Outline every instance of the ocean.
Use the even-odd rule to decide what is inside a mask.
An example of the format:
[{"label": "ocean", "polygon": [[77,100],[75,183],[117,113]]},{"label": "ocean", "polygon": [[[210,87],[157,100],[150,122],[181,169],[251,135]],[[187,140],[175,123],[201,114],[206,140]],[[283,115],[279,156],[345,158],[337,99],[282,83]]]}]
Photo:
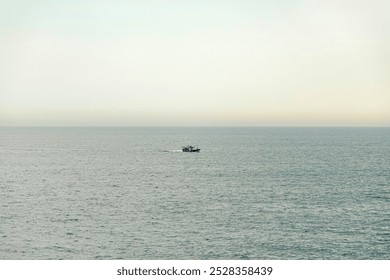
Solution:
[{"label": "ocean", "polygon": [[[212,127],[203,128],[157,127],[0,127],[0,259],[184,259],[274,259],[278,260],[305,259],[390,259],[390,128],[234,128]],[[188,144],[199,145],[200,153],[181,153],[181,147]]]}]

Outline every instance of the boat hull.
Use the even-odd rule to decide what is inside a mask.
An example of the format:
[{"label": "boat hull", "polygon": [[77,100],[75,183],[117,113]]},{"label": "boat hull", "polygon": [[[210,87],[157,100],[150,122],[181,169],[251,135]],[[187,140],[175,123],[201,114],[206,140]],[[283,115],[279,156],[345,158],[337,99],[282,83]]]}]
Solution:
[{"label": "boat hull", "polygon": [[200,149],[192,149],[192,150],[185,148],[183,148],[182,151],[185,152],[200,152]]}]

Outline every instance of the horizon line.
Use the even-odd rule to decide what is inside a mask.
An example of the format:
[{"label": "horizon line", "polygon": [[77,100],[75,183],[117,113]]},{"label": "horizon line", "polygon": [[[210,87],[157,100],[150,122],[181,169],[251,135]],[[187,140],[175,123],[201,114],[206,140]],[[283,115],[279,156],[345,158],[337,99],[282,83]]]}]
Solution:
[{"label": "horizon line", "polygon": [[189,126],[181,125],[0,125],[0,128],[390,128],[390,125],[258,125],[260,126],[252,125],[187,125]]}]

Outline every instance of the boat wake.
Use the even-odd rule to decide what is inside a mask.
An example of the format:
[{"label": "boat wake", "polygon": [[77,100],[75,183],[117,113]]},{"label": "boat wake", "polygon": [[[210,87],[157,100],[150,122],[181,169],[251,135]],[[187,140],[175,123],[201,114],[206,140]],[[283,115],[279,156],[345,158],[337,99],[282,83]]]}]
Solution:
[{"label": "boat wake", "polygon": [[182,152],[182,150],[159,150],[159,152],[174,153]]}]

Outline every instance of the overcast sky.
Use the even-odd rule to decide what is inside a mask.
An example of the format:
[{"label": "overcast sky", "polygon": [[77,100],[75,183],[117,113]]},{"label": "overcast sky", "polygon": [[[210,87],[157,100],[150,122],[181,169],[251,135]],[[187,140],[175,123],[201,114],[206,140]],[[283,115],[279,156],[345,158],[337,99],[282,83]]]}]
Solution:
[{"label": "overcast sky", "polygon": [[282,126],[289,125],[328,126],[351,126],[390,125],[390,1],[363,1],[237,0],[138,0],[96,0],[92,1],[66,0],[16,0],[10,1],[0,0],[0,125],[202,125]]}]

